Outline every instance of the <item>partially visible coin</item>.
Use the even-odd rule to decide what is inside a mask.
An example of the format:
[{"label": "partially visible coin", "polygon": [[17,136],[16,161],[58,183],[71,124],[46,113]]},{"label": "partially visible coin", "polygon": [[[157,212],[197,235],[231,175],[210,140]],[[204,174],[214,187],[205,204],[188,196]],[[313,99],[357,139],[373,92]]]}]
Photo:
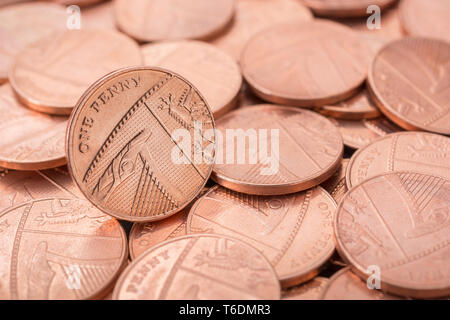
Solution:
[{"label": "partially visible coin", "polygon": [[340,202],[345,194],[348,190],[345,179],[346,171],[348,164],[350,160],[348,159],[343,159],[340,167],[333,176],[320,185],[332,196],[336,203]]},{"label": "partially visible coin", "polygon": [[352,265],[352,269],[364,280],[373,274],[371,269],[378,270],[374,276],[379,277],[382,290],[395,294],[417,298],[431,298],[447,296],[450,294],[450,227],[450,180],[434,175],[423,174],[410,171],[399,171],[375,176],[350,189],[339,205],[334,226],[339,254]]},{"label": "partially visible coin", "polygon": [[128,267],[120,277],[114,290],[113,299],[158,299],[193,300],[216,299],[280,299],[280,286],[274,270],[264,256],[258,251],[246,243],[226,236],[207,234],[185,236],[167,241],[148,250]]},{"label": "partially visible coin", "polygon": [[382,112],[395,123],[407,130],[421,130],[450,135],[450,104],[448,103],[450,95],[449,79],[450,75],[449,67],[450,51],[450,43],[437,40],[421,38],[405,38],[391,43],[384,47],[377,55],[371,66],[368,79],[369,89],[375,102]]},{"label": "partially visible coin", "polygon": [[337,103],[356,94],[366,78],[370,60],[370,52],[365,42],[360,39],[356,33],[346,26],[326,20],[315,20],[311,22],[299,22],[293,21],[270,27],[260,32],[249,41],[242,54],[241,63],[243,74],[253,91],[263,99],[271,102],[304,107],[311,107]]},{"label": "partially visible coin", "polygon": [[109,29],[116,30],[116,25],[114,13],[114,1],[108,1],[103,3],[102,3],[82,9],[81,12],[82,17],[81,22],[81,28],[83,29],[87,28],[88,29],[100,28],[101,29]]},{"label": "partially visible coin", "polygon": [[89,6],[106,0],[50,0],[56,3],[61,4],[67,6],[73,5],[82,6]]},{"label": "partially visible coin", "polygon": [[316,14],[321,16],[334,17],[364,17],[367,15],[367,11],[370,6],[375,5],[381,9],[387,8],[389,6],[393,4],[396,0],[302,0],[304,4],[310,8]]},{"label": "partially visible coin", "polygon": [[163,40],[196,39],[209,39],[220,33],[230,22],[234,14],[234,0],[192,0],[188,1],[182,0],[115,0],[115,14],[118,28],[137,40],[145,42]]},{"label": "partially visible coin", "polygon": [[51,116],[32,111],[18,102],[9,84],[5,84],[0,87],[0,112],[2,116],[0,119],[0,148],[0,166],[11,169],[26,170],[35,170],[51,168],[60,166],[66,163],[64,147],[64,141],[67,122],[67,117]]},{"label": "partially visible coin", "polygon": [[450,163],[448,159],[450,158],[450,138],[434,134],[422,132],[403,132],[388,135],[357,151],[352,157],[346,173],[346,184],[350,188],[373,176],[394,171],[403,170],[407,170],[420,172],[428,174],[435,174],[450,179]]},{"label": "partially visible coin", "polygon": [[242,83],[242,78],[239,67],[232,57],[211,45],[200,41],[174,41],[172,42],[164,42],[146,45],[142,47],[142,51],[144,59],[144,63],[149,66],[153,66],[162,67],[177,73],[189,80],[204,96],[208,103],[216,120],[231,109],[235,107],[237,99]]},{"label": "partially visible coin", "polygon": [[319,300],[321,295],[329,280],[323,277],[315,277],[315,278],[301,285],[292,287],[282,290],[282,300]]},{"label": "partially visible coin", "polygon": [[85,200],[70,198],[61,198],[53,197],[24,203],[0,213],[0,240],[2,244],[0,271],[3,276],[0,279],[0,296],[4,299],[87,299],[100,297],[108,291],[124,265],[127,255],[126,234],[117,220],[104,214]]}]

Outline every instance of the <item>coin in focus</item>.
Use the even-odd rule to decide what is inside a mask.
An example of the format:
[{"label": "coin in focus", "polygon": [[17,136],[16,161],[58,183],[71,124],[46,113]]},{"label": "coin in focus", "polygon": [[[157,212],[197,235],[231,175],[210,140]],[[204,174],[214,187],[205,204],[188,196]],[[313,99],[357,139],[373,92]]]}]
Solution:
[{"label": "coin in focus", "polygon": [[102,213],[88,202],[80,199],[55,197],[34,200],[0,212],[0,238],[2,245],[0,271],[3,276],[0,279],[0,296],[4,299],[37,299],[41,300],[54,299],[87,299],[100,297],[107,292],[126,261],[127,254],[126,235],[118,221]]},{"label": "coin in focus", "polygon": [[385,115],[398,125],[407,130],[421,130],[450,135],[450,104],[448,103],[450,95],[450,89],[448,85],[450,77],[449,62],[450,56],[450,43],[433,39],[417,38],[406,38],[392,42],[383,48],[377,55],[370,68],[368,80],[370,92],[375,103]]},{"label": "coin in focus", "polygon": [[339,254],[352,265],[352,270],[364,280],[373,274],[369,270],[375,265],[379,271],[381,290],[390,293],[417,298],[435,298],[450,295],[450,245],[450,180],[434,175],[423,174],[410,171],[397,171],[376,176],[366,180],[348,191],[338,208],[334,227]]},{"label": "coin in focus", "polygon": [[321,16],[334,17],[366,17],[367,13],[368,7],[374,5],[382,9],[386,8],[393,4],[397,0],[302,0],[304,4],[310,8],[314,13]]},{"label": "coin in focus", "polygon": [[0,137],[0,166],[11,169],[24,170],[33,170],[46,169],[60,166],[66,163],[64,147],[64,140],[67,123],[67,118],[55,116],[46,115],[33,111],[22,105],[17,101],[9,84],[5,84],[0,87],[0,111],[2,115],[0,122]]},{"label": "coin in focus", "polygon": [[304,284],[282,290],[282,300],[319,300],[321,295],[329,280],[323,277],[316,277]]},{"label": "coin in focus", "polygon": [[270,264],[260,252],[244,242],[226,236],[209,234],[200,234],[181,237],[167,241],[148,250],[128,267],[120,277],[114,290],[113,299],[119,300],[126,299],[162,300],[169,299],[181,300],[250,299],[261,299],[272,300],[280,298],[280,285],[275,273]]},{"label": "coin in focus", "polygon": [[142,49],[145,65],[160,67],[170,70],[177,73],[185,78],[193,84],[204,96],[210,107],[215,119],[220,117],[231,109],[236,106],[238,94],[242,84],[242,78],[239,67],[232,57],[211,45],[200,41],[173,41],[144,45]]},{"label": "coin in focus", "polygon": [[[94,81],[110,72],[123,67],[141,65],[142,59],[139,47],[135,42],[119,32],[104,29],[90,30],[71,30],[55,33],[30,45],[17,54],[10,71],[9,78],[11,85],[21,101],[29,107],[41,112],[53,114],[69,114],[82,94]],[[116,94],[124,88],[112,86],[110,94]]]},{"label": "coin in focus", "polygon": [[279,24],[265,29],[256,35],[247,43],[240,60],[243,74],[246,80],[254,92],[263,99],[275,103],[285,104],[303,107],[316,107],[339,102],[354,95],[366,79],[370,58],[369,48],[350,28],[335,22],[324,20],[315,20],[310,22],[291,22]]},{"label": "coin in focus", "polygon": [[377,175],[394,171],[405,170],[438,175],[450,179],[450,163],[448,159],[450,158],[450,138],[435,134],[423,132],[402,132],[388,135],[357,151],[352,157],[346,173],[346,183],[349,188],[358,184],[367,179]]},{"label": "coin in focus", "polygon": [[163,219],[181,210],[192,201],[204,186],[210,175],[214,161],[215,134],[213,118],[207,103],[195,87],[186,80],[175,74],[165,70],[146,67],[134,67],[116,71],[99,80],[83,95],[72,114],[69,125],[66,143],[69,169],[75,181],[87,199],[105,212],[123,220],[145,222]]},{"label": "coin in focus", "polygon": [[319,187],[295,194],[278,196],[257,196],[238,193],[219,186],[212,188],[201,198],[194,205],[190,211],[186,224],[186,230],[188,234],[195,232],[204,233],[224,234],[241,240],[261,251],[274,268],[283,287],[289,287],[309,280],[319,273],[320,269],[333,253],[335,248],[332,225],[336,204],[329,194]]},{"label": "coin in focus", "polygon": [[350,160],[348,159],[343,159],[340,167],[333,176],[320,185],[332,196],[336,203],[340,202],[345,194],[348,190],[345,179],[346,171],[348,164]]}]

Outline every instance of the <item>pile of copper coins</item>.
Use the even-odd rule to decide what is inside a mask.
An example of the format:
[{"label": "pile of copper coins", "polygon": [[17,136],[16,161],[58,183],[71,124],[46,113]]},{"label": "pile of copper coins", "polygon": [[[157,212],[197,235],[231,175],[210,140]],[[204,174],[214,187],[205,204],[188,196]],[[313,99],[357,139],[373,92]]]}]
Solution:
[{"label": "pile of copper coins", "polygon": [[0,299],[414,299],[448,299],[450,291],[450,0],[103,0],[15,1],[0,1],[0,243]]}]

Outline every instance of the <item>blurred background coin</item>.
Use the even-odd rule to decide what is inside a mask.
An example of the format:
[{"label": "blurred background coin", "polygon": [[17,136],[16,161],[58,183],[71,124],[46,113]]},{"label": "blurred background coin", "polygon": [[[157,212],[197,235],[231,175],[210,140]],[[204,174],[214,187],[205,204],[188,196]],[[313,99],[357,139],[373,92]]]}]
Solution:
[{"label": "blurred background coin", "polygon": [[369,14],[367,14],[367,8],[372,5],[376,5],[381,9],[388,7],[396,2],[396,0],[302,0],[304,4],[310,8],[316,14],[321,16],[334,17],[364,17]]}]

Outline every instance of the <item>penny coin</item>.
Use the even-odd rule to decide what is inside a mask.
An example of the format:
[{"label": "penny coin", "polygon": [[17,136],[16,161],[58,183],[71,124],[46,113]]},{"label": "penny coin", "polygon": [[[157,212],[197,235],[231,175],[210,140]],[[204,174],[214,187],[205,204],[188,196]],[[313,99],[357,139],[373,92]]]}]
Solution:
[{"label": "penny coin", "polygon": [[401,132],[388,135],[379,139],[373,143],[357,151],[352,157],[346,173],[346,183],[349,188],[358,184],[367,179],[379,174],[402,170],[414,171],[426,174],[435,174],[450,179],[450,138],[435,134],[420,132]]},{"label": "penny coin", "polygon": [[17,101],[9,84],[5,84],[0,87],[0,112],[2,115],[0,122],[0,165],[6,168],[22,170],[34,170],[51,168],[60,166],[66,163],[64,147],[64,140],[67,123],[67,119],[63,117],[45,115],[31,110],[22,105]]},{"label": "penny coin", "polygon": [[50,34],[56,30],[63,30],[66,28],[68,16],[64,7],[56,4],[37,2],[30,2],[1,8],[0,13],[0,83],[6,81],[8,77],[8,71],[15,55],[28,45]]},{"label": "penny coin", "polygon": [[181,210],[192,201],[204,186],[210,175],[214,161],[215,132],[213,118],[207,103],[195,87],[186,80],[175,74],[165,70],[146,67],[134,67],[116,71],[101,79],[89,88],[78,103],[70,119],[66,143],[69,167],[74,180],[87,198],[104,212],[124,220],[144,222],[163,219]]},{"label": "penny coin", "polygon": [[273,195],[291,193],[302,191],[317,185],[331,177],[339,167],[343,152],[343,146],[341,137],[337,128],[324,117],[314,112],[302,109],[270,105],[257,105],[238,109],[219,119],[217,123],[217,155],[212,178],[217,183],[235,191],[252,194],[263,195]]},{"label": "penny coin", "polygon": [[[22,102],[38,111],[53,114],[69,114],[82,94],[94,81],[110,72],[123,67],[141,65],[142,61],[139,47],[135,42],[124,35],[111,30],[89,30],[71,30],[53,34],[34,43],[18,53],[12,66],[9,79],[14,90]],[[117,91],[121,88],[113,88]]]},{"label": "penny coin", "polygon": [[0,238],[2,245],[0,271],[2,275],[0,279],[0,296],[4,299],[37,299],[41,300],[54,299],[87,299],[100,297],[108,291],[126,261],[127,254],[126,235],[118,221],[102,213],[85,200],[70,198],[53,198],[39,199],[16,206],[0,213]]},{"label": "penny coin", "polygon": [[423,174],[410,171],[398,171],[373,177],[350,189],[338,207],[335,223],[335,229],[338,253],[352,265],[356,274],[365,280],[374,273],[369,271],[374,265],[378,270],[382,290],[395,294],[417,298],[432,298],[450,295],[450,271],[448,267],[450,262],[450,180],[434,175]]},{"label": "penny coin", "polygon": [[303,0],[303,3],[307,6],[317,15],[331,17],[363,17],[367,16],[367,11],[369,6],[375,5],[382,9],[386,8],[394,3],[397,0]]},{"label": "penny coin", "polygon": [[358,120],[368,118],[375,118],[381,115],[378,109],[371,100],[366,90],[363,90],[355,96],[347,100],[338,103],[334,105],[327,105],[317,108],[316,111],[324,115],[329,116],[335,118],[347,120]]},{"label": "penny coin", "polygon": [[252,105],[264,104],[264,101],[262,100],[254,94],[253,93],[245,82],[244,82],[241,88],[239,95],[239,107],[254,106]]},{"label": "penny coin", "polygon": [[294,0],[238,0],[236,3],[235,15],[231,25],[224,33],[211,41],[211,43],[228,53],[238,61],[245,46],[252,36],[256,34],[260,31],[272,25],[292,20],[301,21],[310,21],[313,17],[309,9],[302,5],[300,1]]},{"label": "penny coin", "polygon": [[319,273],[320,269],[333,253],[335,248],[332,225],[336,204],[329,194],[319,187],[302,192],[289,195],[273,196],[258,196],[239,193],[217,186],[212,188],[201,198],[194,205],[190,211],[186,224],[186,230],[188,234],[195,232],[204,233],[224,234],[244,241],[261,251],[273,266],[283,287],[289,287],[309,280]]},{"label": "penny coin", "polygon": [[113,299],[118,300],[129,300],[133,299],[146,300],[164,300],[169,299],[178,300],[257,299],[274,300],[280,298],[280,285],[275,273],[267,259],[257,250],[243,242],[223,235],[203,234],[185,236],[170,240],[160,244],[148,250],[131,264],[121,275],[114,290]]},{"label": "penny coin", "polygon": [[241,63],[243,74],[253,91],[263,99],[271,102],[304,107],[311,107],[337,103],[354,95],[366,79],[370,56],[370,52],[366,44],[350,28],[334,22],[323,20],[315,20],[310,22],[291,22],[279,24],[268,28],[255,35],[247,44],[242,54]]},{"label": "penny coin", "polygon": [[83,8],[81,12],[82,16],[81,29],[89,29],[100,28],[116,30],[116,25],[114,13],[114,1],[109,1],[93,6]]},{"label": "penny coin", "polygon": [[206,98],[216,120],[236,105],[238,94],[242,84],[242,78],[239,67],[232,57],[211,45],[200,41],[175,41],[144,45],[142,49],[145,65],[152,66],[162,67],[177,73],[189,80]]},{"label": "penny coin", "polygon": [[234,0],[193,0],[189,1],[181,0],[115,0],[115,11],[117,26],[126,33],[137,40],[145,42],[163,40],[196,39],[208,39],[215,36],[228,26],[234,14]]},{"label": "penny coin", "polygon": [[394,122],[406,130],[421,130],[450,135],[450,104],[448,103],[450,95],[450,89],[448,81],[450,75],[448,62],[450,58],[450,43],[437,40],[420,38],[406,38],[392,42],[380,51],[373,62],[369,72],[369,89],[375,102],[382,112]]},{"label": "penny coin", "polygon": [[82,6],[80,7],[89,6],[103,1],[105,0],[50,0],[52,1],[59,4],[67,6],[73,5]]},{"label": "penny coin", "polygon": [[315,277],[315,278],[304,284],[282,290],[282,300],[319,300],[323,290],[327,284],[329,280],[323,277]]},{"label": "penny coin", "polygon": [[448,41],[450,41],[450,35],[448,31],[450,28],[450,23],[449,19],[450,13],[450,2],[446,0],[423,1],[419,0],[402,0],[399,8],[401,24],[407,33],[412,36],[419,36],[431,38],[436,38]]},{"label": "penny coin", "polygon": [[322,290],[320,299],[325,300],[396,300],[401,298],[384,293],[380,290],[374,289],[369,289],[366,283],[353,273],[351,272],[349,268],[344,268],[333,275],[327,282],[325,286]]},{"label": "penny coin", "polygon": [[343,159],[340,167],[333,176],[326,181],[320,185],[332,196],[336,203],[340,202],[345,194],[348,190],[345,179],[346,170],[350,159]]}]

